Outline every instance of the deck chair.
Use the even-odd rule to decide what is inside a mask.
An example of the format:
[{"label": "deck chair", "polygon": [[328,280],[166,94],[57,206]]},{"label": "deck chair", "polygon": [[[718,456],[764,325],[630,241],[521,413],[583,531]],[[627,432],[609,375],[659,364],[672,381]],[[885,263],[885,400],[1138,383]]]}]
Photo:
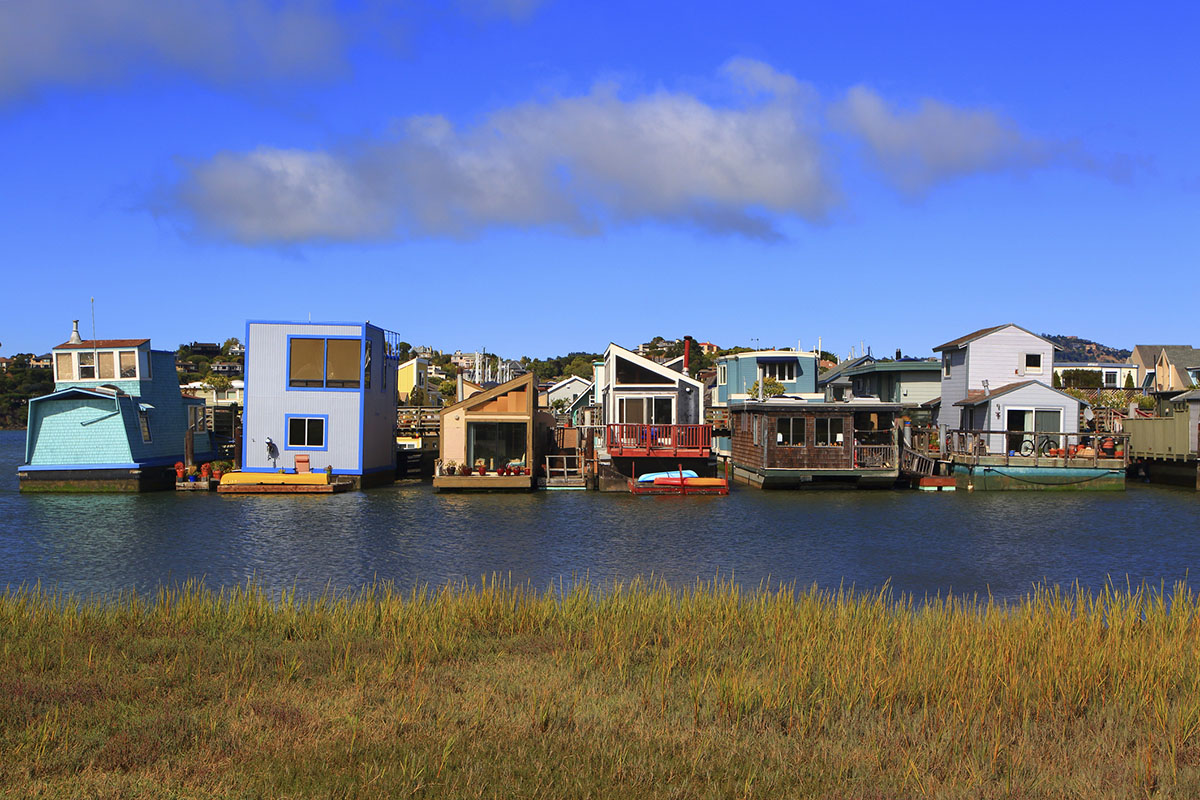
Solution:
[{"label": "deck chair", "polygon": [[308,454],[298,454],[294,456],[295,470],[297,474],[311,473],[310,464],[310,458]]}]

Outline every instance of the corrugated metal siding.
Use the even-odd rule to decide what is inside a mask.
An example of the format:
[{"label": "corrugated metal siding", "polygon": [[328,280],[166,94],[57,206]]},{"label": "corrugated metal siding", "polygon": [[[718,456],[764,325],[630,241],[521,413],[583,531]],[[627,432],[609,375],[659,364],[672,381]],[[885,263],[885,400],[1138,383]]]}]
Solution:
[{"label": "corrugated metal siding", "polygon": [[[359,424],[361,416],[362,396],[360,391],[287,391],[287,335],[314,336],[362,336],[362,325],[312,325],[300,323],[250,323],[248,333],[246,364],[246,401],[243,451],[245,466],[251,469],[292,467],[296,453],[308,453],[312,470],[321,470],[330,465],[336,470],[355,472],[359,471]],[[285,416],[297,414],[328,415],[326,451],[286,450]],[[274,462],[267,457],[267,438],[276,443],[280,457]]]}]

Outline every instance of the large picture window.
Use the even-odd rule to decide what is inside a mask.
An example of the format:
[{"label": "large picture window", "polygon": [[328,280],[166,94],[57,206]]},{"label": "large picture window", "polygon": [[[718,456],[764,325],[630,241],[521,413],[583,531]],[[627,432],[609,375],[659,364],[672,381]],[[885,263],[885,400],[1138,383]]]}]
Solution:
[{"label": "large picture window", "polygon": [[777,423],[777,444],[784,446],[804,446],[806,438],[806,418],[778,418]]},{"label": "large picture window", "polygon": [[322,417],[310,417],[295,416],[287,418],[287,441],[286,448],[291,449],[326,449],[326,419]]},{"label": "large picture window", "polygon": [[843,419],[839,418],[819,418],[815,420],[816,446],[841,446],[844,440]]},{"label": "large picture window", "polygon": [[292,338],[290,342],[289,375],[289,386],[301,388],[320,388],[324,386],[325,340],[312,338]]},{"label": "large picture window", "polygon": [[361,375],[363,369],[361,339],[312,338],[292,337],[290,341],[288,387],[296,388],[358,389],[361,384]]}]

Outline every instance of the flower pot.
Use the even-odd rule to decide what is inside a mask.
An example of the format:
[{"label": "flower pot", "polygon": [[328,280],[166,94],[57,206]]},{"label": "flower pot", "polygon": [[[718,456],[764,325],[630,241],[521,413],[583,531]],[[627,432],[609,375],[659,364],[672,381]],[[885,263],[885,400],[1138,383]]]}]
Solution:
[{"label": "flower pot", "polygon": [[220,481],[224,475],[223,471],[218,469],[213,471],[212,475],[213,479]]},{"label": "flower pot", "polygon": [[478,476],[486,476],[486,466],[481,465],[476,468]]}]

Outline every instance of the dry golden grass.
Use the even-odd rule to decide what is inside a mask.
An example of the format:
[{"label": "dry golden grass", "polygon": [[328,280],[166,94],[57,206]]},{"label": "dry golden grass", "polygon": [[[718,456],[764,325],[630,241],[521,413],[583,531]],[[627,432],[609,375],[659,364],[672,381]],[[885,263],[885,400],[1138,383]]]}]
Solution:
[{"label": "dry golden grass", "polygon": [[0,795],[39,797],[862,797],[1197,797],[1200,789],[1200,602],[1182,585],[1169,594],[1129,588],[1098,593],[1041,591],[1010,605],[949,599],[918,605],[883,593],[744,591],[724,582],[680,590],[640,582],[597,593],[584,586],[543,592],[498,583],[398,595],[386,586],[340,597],[269,596],[253,587],[214,593],[193,584],[146,600],[84,602],[31,590],[0,596]]}]

